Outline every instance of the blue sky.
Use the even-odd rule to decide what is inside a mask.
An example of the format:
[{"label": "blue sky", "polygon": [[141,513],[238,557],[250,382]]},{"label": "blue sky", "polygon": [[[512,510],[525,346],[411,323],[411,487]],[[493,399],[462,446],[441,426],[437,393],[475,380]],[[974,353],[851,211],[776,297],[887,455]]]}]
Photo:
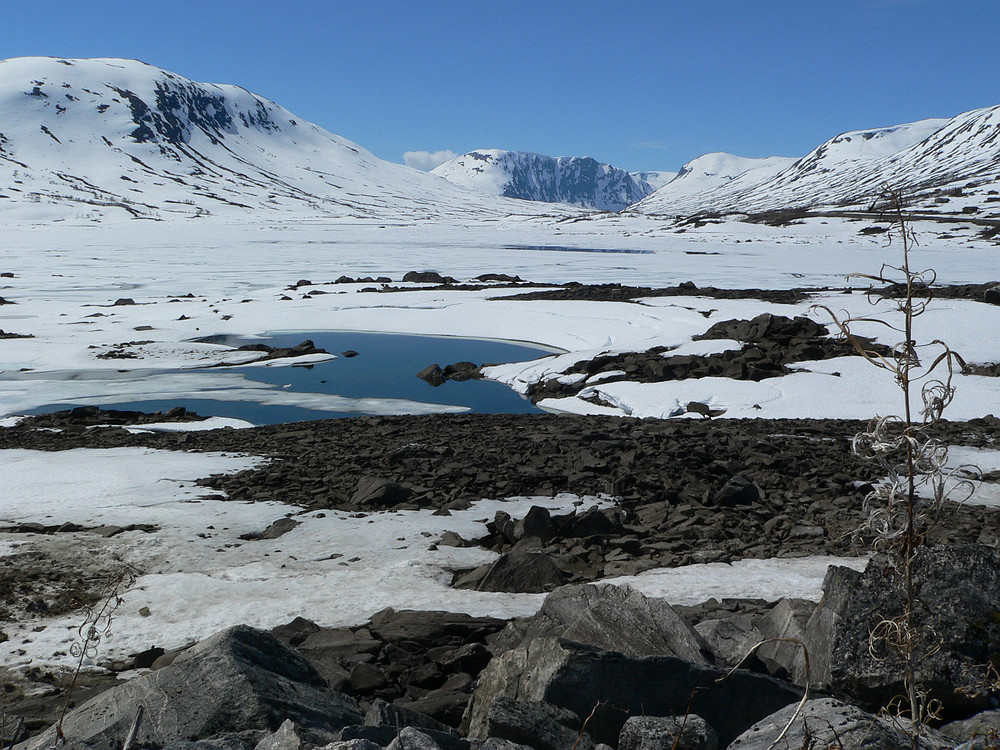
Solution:
[{"label": "blue sky", "polygon": [[973,108],[1000,104],[1000,75],[997,71],[1000,5],[996,0],[705,0],[645,2],[479,1],[282,0],[173,0],[161,4],[109,1],[4,0],[0,56],[134,57],[199,81],[238,84],[390,160],[402,162],[405,151],[462,151],[488,147],[594,157],[628,169],[675,169],[700,154],[721,150],[749,157],[802,155],[838,132],[954,115]]}]

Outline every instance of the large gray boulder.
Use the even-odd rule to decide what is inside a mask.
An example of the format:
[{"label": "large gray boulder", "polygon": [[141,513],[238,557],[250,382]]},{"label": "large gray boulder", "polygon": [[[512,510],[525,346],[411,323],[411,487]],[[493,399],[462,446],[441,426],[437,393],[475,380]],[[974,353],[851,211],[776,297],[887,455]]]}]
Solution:
[{"label": "large gray boulder", "polygon": [[713,657],[714,663],[718,665],[735,666],[741,663],[746,667],[757,662],[746,658],[764,639],[751,617],[744,613],[738,613],[728,617],[706,619],[697,623],[694,628]]},{"label": "large gray boulder", "polygon": [[[799,712],[797,705],[790,705],[756,723],[727,746],[727,750],[759,750],[813,748],[842,748],[846,750],[942,750],[955,746],[949,739],[927,727],[921,727],[914,746],[911,726],[904,722],[870,714],[859,708],[831,698],[808,700]],[[778,740],[787,725],[787,732]]]},{"label": "large gray boulder", "polygon": [[991,709],[977,714],[967,719],[951,722],[940,727],[940,732],[956,742],[972,742],[981,747],[989,747],[991,744],[1000,747],[1000,709]]},{"label": "large gray boulder", "polygon": [[550,591],[564,583],[563,575],[550,556],[542,552],[514,550],[500,556],[492,565],[476,587],[478,591],[520,593],[541,593]]},{"label": "large gray boulder", "polygon": [[806,673],[803,647],[807,623],[815,608],[814,604],[806,600],[783,598],[758,621],[757,626],[764,640],[755,654],[770,674],[791,680],[794,684],[804,686],[806,681]]},{"label": "large gray boulder", "polygon": [[672,656],[629,657],[620,653],[601,651],[562,639],[536,638],[493,659],[482,673],[465,718],[470,737],[481,738],[488,736],[488,712],[498,698],[546,702],[572,710],[581,720],[588,717],[587,730],[596,741],[616,746],[623,724],[630,715],[672,716],[692,712],[702,716],[717,732],[722,747],[755,722],[802,697],[799,690],[774,678],[741,670],[729,674],[727,670],[690,663]]},{"label": "large gray boulder", "polygon": [[[287,718],[316,737],[362,721],[363,714],[353,699],[330,690],[315,669],[298,653],[281,643],[270,633],[239,625],[221,632],[181,653],[171,664],[106,691],[67,714],[62,728],[70,744],[83,743],[96,750],[120,748],[140,706],[146,710],[136,741],[137,746],[150,745],[162,747],[176,741],[203,739],[226,733],[257,729],[275,732]],[[53,746],[57,734],[54,727],[18,746],[18,750],[39,750]]]},{"label": "large gray boulder", "polygon": [[684,716],[660,717],[643,716],[631,717],[624,724],[619,739],[618,750],[718,750],[718,739],[715,732],[704,719],[696,714],[688,714]]},{"label": "large gray boulder", "polygon": [[582,724],[578,716],[570,710],[540,701],[526,701],[502,697],[493,702],[487,713],[487,737],[509,740],[539,750],[564,750],[575,747],[579,750],[594,750],[594,742],[582,728]]},{"label": "large gray boulder", "polygon": [[585,584],[560,587],[546,597],[538,613],[530,617],[512,621],[490,645],[495,655],[522,645],[528,640],[538,637],[556,637],[631,656],[673,655],[692,663],[705,664],[704,645],[699,635],[665,600],[649,598],[628,586],[605,584]]},{"label": "large gray boulder", "polygon": [[[806,624],[803,640],[809,656],[809,686],[815,689],[827,689],[831,681],[831,665],[834,647],[842,618],[850,600],[861,579],[861,573],[853,569],[840,566],[829,566],[823,584],[823,596]],[[805,668],[803,654],[798,649],[790,672],[800,685],[804,685]]]},{"label": "large gray boulder", "polygon": [[[912,566],[915,595],[913,621],[921,642],[918,646],[916,683],[919,689],[943,704],[945,718],[959,718],[989,708],[997,693],[986,670],[1000,650],[1000,550],[973,544],[930,546],[919,549]],[[831,687],[873,707],[885,706],[893,697],[904,694],[902,656],[892,648],[884,649],[877,659],[872,653],[870,634],[882,619],[898,618],[903,615],[904,592],[901,575],[888,571],[885,564],[873,560],[867,567],[843,611],[832,656]]]}]

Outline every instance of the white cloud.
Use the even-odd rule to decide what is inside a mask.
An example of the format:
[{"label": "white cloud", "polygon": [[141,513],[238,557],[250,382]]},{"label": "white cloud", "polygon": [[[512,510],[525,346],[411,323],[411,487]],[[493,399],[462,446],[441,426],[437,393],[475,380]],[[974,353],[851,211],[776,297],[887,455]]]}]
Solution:
[{"label": "white cloud", "polygon": [[441,150],[433,152],[422,150],[420,151],[408,151],[403,154],[404,161],[407,166],[424,171],[428,171],[445,162],[457,157],[459,155],[450,150]]}]

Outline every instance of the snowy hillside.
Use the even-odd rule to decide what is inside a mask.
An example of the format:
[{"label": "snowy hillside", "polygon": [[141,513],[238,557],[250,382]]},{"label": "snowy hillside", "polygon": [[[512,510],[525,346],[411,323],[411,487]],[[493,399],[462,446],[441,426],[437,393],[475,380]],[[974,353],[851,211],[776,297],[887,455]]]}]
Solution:
[{"label": "snowy hillside", "polygon": [[660,213],[662,208],[693,200],[698,201],[701,196],[715,190],[731,188],[734,184],[758,184],[777,174],[795,162],[794,158],[773,157],[760,159],[745,158],[721,152],[700,156],[684,165],[673,179],[635,207],[639,212]]},{"label": "snowy hillside", "polygon": [[930,212],[989,216],[1000,215],[1000,207],[995,208],[1000,167],[1000,106],[967,112],[949,120],[931,119],[894,127],[844,133],[824,143],[805,156],[777,170],[749,170],[728,179],[713,178],[708,168],[695,184],[688,185],[685,173],[634,207],[637,212],[675,215],[702,212],[757,212],[796,208],[865,210],[886,185],[901,189],[913,199],[915,208]]},{"label": "snowy hillside", "polygon": [[234,85],[201,84],[138,61],[114,59],[69,60],[50,58],[18,58],[0,61],[0,215],[9,220],[194,217],[212,215],[330,216],[387,219],[419,219],[450,215],[502,215],[533,212],[533,206],[483,196],[462,189],[438,177],[379,159],[355,144],[294,116],[290,111]]},{"label": "snowy hillside", "polygon": [[653,190],[649,185],[634,178],[630,173],[588,157],[554,157],[532,153],[491,149],[471,151],[436,167],[432,172],[456,184],[490,195],[553,203],[564,203],[602,210],[618,211],[648,195]]},{"label": "snowy hillside", "polygon": [[639,183],[645,183],[648,187],[650,193],[667,184],[677,176],[679,172],[663,171],[643,171],[641,172],[630,172],[631,176]]}]

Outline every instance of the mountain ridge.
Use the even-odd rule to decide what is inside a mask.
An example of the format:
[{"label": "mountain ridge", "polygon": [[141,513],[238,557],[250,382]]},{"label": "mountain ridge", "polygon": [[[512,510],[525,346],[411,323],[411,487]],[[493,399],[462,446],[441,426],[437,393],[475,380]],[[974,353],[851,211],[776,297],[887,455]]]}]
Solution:
[{"label": "mountain ridge", "polygon": [[0,63],[0,212],[19,219],[74,219],[196,217],[209,215],[244,216],[249,212],[277,215],[419,220],[447,215],[472,217],[548,211],[523,202],[487,197],[461,188],[441,178],[379,159],[362,147],[302,119],[277,104],[235,85],[199,83],[140,61],[116,59],[11,58]]},{"label": "mountain ridge", "polygon": [[1000,178],[1000,105],[966,112],[949,119],[929,119],[901,125],[841,133],[776,172],[750,170],[697,191],[681,191],[682,180],[676,179],[628,210],[655,215],[692,215],[698,213],[757,213],[786,210],[865,210],[887,186],[905,191],[914,209],[945,214],[977,214],[984,210],[991,216],[1000,216],[1000,208],[988,208]]},{"label": "mountain ridge", "polygon": [[556,157],[529,152],[494,149],[476,149],[446,162],[430,171],[459,185],[488,194],[548,203],[563,203],[605,211],[619,211],[653,192],[649,184],[626,171],[589,157]]}]

